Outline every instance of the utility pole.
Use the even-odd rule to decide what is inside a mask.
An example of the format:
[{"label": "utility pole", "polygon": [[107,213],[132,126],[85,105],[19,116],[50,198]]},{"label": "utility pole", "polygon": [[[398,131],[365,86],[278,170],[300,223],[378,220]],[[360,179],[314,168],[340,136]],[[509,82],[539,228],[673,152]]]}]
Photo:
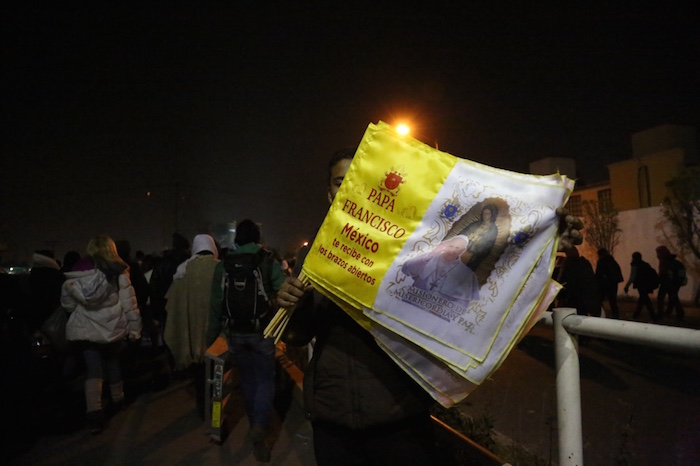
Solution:
[{"label": "utility pole", "polygon": [[180,183],[176,181],[175,186],[175,193],[174,214],[174,218],[175,232],[179,232],[179,214],[178,210],[179,208],[180,188],[179,190]]}]

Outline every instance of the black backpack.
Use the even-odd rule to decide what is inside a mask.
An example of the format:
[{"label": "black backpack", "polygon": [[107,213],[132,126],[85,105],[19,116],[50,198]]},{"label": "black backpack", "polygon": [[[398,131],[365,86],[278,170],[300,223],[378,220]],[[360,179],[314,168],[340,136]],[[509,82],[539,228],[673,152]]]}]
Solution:
[{"label": "black backpack", "polygon": [[659,287],[660,281],[659,276],[652,266],[646,262],[642,261],[637,267],[637,276],[634,283],[634,287],[644,292],[650,293]]},{"label": "black backpack", "polygon": [[[223,281],[223,289],[222,314],[225,329],[229,332],[244,333],[261,333],[273,316],[271,300],[265,289],[271,290],[270,265],[271,258],[265,249],[261,249],[256,253],[248,253],[228,254],[225,258],[223,264],[226,272]],[[263,274],[264,269],[267,273]]]},{"label": "black backpack", "polygon": [[686,269],[683,263],[676,259],[674,259],[672,263],[672,281],[675,286],[685,286],[688,282]]}]

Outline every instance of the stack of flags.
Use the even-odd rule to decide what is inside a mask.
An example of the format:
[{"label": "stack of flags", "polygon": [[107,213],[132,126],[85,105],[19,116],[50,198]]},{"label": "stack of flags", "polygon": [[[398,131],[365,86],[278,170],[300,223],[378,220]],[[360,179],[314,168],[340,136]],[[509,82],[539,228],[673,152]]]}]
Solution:
[{"label": "stack of flags", "polygon": [[331,299],[372,334],[381,348],[445,408],[462,400],[500,366],[512,348],[553,300],[561,287],[551,279],[558,242],[559,219],[555,210],[564,205],[573,189],[573,181],[560,174],[545,176],[520,174],[487,166],[449,155],[409,137],[398,134],[388,123],[370,124],[304,263],[303,274],[319,292]]}]

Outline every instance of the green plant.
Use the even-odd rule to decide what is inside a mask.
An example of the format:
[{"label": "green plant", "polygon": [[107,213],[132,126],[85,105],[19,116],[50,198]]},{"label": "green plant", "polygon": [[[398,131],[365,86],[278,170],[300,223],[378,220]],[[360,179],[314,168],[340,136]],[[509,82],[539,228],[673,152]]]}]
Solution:
[{"label": "green plant", "polygon": [[454,408],[446,409],[438,405],[434,410],[433,414],[444,422],[472,440],[492,452],[496,444],[493,438],[492,431],[494,425],[493,421],[488,414],[484,414],[475,419],[463,415],[458,409]]},{"label": "green plant", "polygon": [[521,446],[512,442],[505,444],[501,444],[496,441],[493,430],[494,424],[494,420],[488,413],[484,413],[475,418],[469,417],[464,415],[456,408],[447,409],[437,405],[433,409],[433,414],[438,418],[476,443],[490,451],[508,463],[519,466],[547,466],[547,462],[535,454],[531,453]]},{"label": "green plant", "polygon": [[499,445],[494,453],[509,463],[516,466],[547,466],[547,462],[537,455],[528,451],[521,446],[516,444],[512,444],[510,445]]}]

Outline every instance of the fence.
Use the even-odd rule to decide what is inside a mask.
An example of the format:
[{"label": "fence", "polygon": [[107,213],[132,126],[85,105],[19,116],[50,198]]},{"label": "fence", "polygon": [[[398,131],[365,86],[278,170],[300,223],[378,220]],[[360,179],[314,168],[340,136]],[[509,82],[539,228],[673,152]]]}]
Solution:
[{"label": "fence", "polygon": [[700,356],[700,330],[696,330],[651,324],[576,315],[576,309],[568,308],[558,308],[551,312],[546,312],[541,320],[554,327],[558,429],[559,466],[583,466],[580,377],[576,335],[588,336],[648,346]]}]

